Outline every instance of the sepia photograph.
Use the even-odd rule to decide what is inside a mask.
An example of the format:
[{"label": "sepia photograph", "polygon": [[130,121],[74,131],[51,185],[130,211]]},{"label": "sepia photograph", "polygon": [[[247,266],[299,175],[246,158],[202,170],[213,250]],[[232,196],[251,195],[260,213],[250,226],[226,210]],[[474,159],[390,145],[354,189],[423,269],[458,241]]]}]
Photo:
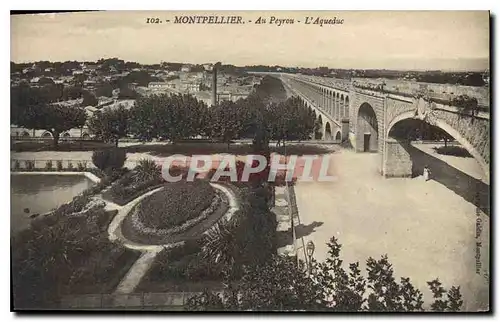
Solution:
[{"label": "sepia photograph", "polygon": [[108,11],[10,12],[10,255],[11,311],[154,311],[382,313],[454,312],[491,313],[490,214],[491,130],[490,11]]}]

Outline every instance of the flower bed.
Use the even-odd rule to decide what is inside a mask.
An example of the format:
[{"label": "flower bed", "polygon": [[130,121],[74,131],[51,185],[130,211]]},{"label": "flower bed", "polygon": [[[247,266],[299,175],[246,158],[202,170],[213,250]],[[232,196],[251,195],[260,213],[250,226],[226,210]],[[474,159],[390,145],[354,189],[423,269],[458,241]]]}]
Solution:
[{"label": "flower bed", "polygon": [[174,183],[166,183],[163,189],[143,200],[138,207],[138,216],[145,226],[150,228],[161,229],[173,228],[184,223],[188,220],[198,217],[203,211],[211,206],[216,195],[215,190],[205,181],[199,180],[195,182],[188,182],[182,181]]},{"label": "flower bed", "polygon": [[196,224],[207,218],[210,214],[214,212],[222,201],[222,197],[218,192],[213,199],[211,204],[204,210],[201,213],[198,217],[193,218],[186,221],[182,224],[166,229],[159,229],[151,227],[148,227],[145,225],[140,217],[144,212],[139,211],[140,207],[136,208],[134,212],[131,215],[131,221],[133,226],[144,234],[154,234],[163,236],[167,236],[181,233],[192,227]]},{"label": "flower bed", "polygon": [[176,242],[188,239],[199,238],[202,232],[226,213],[229,207],[228,201],[223,193],[215,190],[205,181],[166,183],[165,188],[153,194],[139,203],[124,220],[122,227],[122,233],[130,240],[146,244],[162,244]]}]

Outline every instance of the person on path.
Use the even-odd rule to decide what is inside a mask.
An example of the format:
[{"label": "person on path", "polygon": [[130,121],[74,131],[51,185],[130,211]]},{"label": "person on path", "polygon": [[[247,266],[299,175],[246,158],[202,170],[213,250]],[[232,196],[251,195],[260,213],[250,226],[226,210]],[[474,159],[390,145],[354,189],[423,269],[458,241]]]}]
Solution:
[{"label": "person on path", "polygon": [[424,167],[423,174],[424,180],[426,181],[430,180],[431,173],[429,167],[427,165]]}]

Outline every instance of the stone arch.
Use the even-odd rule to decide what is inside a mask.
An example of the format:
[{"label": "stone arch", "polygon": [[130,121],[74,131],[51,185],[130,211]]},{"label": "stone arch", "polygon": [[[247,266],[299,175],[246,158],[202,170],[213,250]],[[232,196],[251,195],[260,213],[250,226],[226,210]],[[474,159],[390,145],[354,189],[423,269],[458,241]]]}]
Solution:
[{"label": "stone arch", "polygon": [[337,131],[336,135],[335,136],[335,140],[337,141],[341,141],[341,131]]},{"label": "stone arch", "polygon": [[82,139],[85,140],[90,140],[91,137],[90,136],[88,133],[84,132],[82,135]]},{"label": "stone arch", "polygon": [[[466,139],[455,129],[444,121],[438,118],[434,118],[431,125],[433,125],[441,129],[450,135],[464,147],[479,164],[483,171],[486,176],[486,179],[489,180],[489,166],[481,155],[473,145]],[[415,111],[408,111],[397,116],[390,122],[387,128],[385,135],[386,138],[389,138],[389,134],[396,124],[402,121],[409,119],[415,119]]]},{"label": "stone arch", "polygon": [[378,124],[376,114],[374,108],[370,104],[365,102],[359,107],[358,112],[356,123],[356,150],[362,152],[378,152]]},{"label": "stone arch", "polygon": [[328,141],[332,140],[332,132],[331,127],[329,122],[326,122],[325,129],[324,134],[325,132],[324,139]]},{"label": "stone arch", "polygon": [[52,134],[49,132],[47,131],[42,134],[42,138],[52,138]]}]

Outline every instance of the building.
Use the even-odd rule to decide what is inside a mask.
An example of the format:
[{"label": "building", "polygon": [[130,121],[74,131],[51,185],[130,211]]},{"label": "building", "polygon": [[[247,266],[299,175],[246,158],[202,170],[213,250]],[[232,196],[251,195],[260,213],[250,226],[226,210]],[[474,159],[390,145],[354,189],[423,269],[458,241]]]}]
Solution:
[{"label": "building", "polygon": [[201,87],[201,82],[194,81],[196,82],[190,81],[182,81],[180,85],[180,90],[186,92],[191,93],[200,91]]},{"label": "building", "polygon": [[[11,139],[18,140],[22,140],[43,139],[52,140],[53,138],[52,134],[46,130],[41,130],[30,129],[19,127],[15,125],[11,125]],[[74,128],[60,134],[60,140],[72,140],[79,139],[90,140],[92,136],[87,126],[80,128]]]},{"label": "building", "polygon": [[203,91],[199,91],[193,94],[193,95],[197,100],[202,102],[206,104],[208,107],[212,106],[212,96],[211,92]]},{"label": "building", "polygon": [[91,64],[81,63],[80,66],[83,69],[81,70],[88,71],[94,71],[98,69],[99,65],[95,64]]},{"label": "building", "polygon": [[166,82],[152,82],[148,83],[148,88],[151,89],[163,89],[170,88],[170,84]]},{"label": "building", "polygon": [[141,94],[145,95],[166,94],[172,95],[173,94],[179,94],[180,92],[176,87],[176,83],[164,82],[150,82],[147,88],[144,87],[140,89]]},{"label": "building", "polygon": [[222,92],[217,93],[217,102],[228,101],[236,102],[236,101],[240,99],[244,99],[248,97],[249,93],[237,92],[224,91]]}]

